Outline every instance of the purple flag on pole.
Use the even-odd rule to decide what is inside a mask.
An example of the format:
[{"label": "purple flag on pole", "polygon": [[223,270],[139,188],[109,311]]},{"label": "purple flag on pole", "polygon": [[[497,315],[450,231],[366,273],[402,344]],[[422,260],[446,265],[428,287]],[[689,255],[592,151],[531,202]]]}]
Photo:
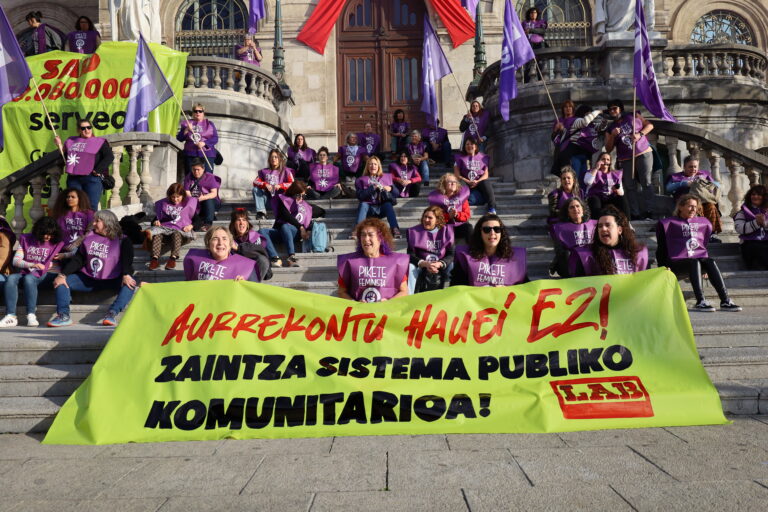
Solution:
[{"label": "purple flag on pole", "polygon": [[3,147],[2,114],[2,107],[25,91],[32,76],[30,70],[2,7],[0,7],[0,147]]},{"label": "purple flag on pole", "polygon": [[265,0],[250,0],[249,9],[249,28],[248,33],[253,34],[257,32],[258,28],[258,21],[266,17]]},{"label": "purple flag on pole", "polygon": [[517,96],[516,71],[526,63],[534,58],[534,52],[525,34],[516,12],[510,0],[506,0],[504,19],[501,65],[499,81],[499,105],[501,116],[505,121],[509,121],[509,101]]},{"label": "purple flag on pole", "polygon": [[643,4],[643,0],[636,0],[635,25],[634,75],[634,86],[638,97],[646,108],[655,116],[661,119],[673,122],[678,122],[665,107],[655,75],[646,25]]},{"label": "purple flag on pole", "polygon": [[127,110],[125,119],[124,132],[136,131],[141,132],[149,132],[148,121],[149,113],[174,95],[173,92],[164,75],[142,35],[140,33],[135,61]]},{"label": "purple flag on pole", "polygon": [[438,116],[437,100],[434,82],[453,72],[444,53],[434,30],[426,14],[424,17],[424,35],[422,65],[422,101],[420,110],[430,115],[435,127]]},{"label": "purple flag on pole", "polygon": [[461,0],[461,5],[466,9],[473,20],[475,20],[476,16],[477,5],[478,5],[480,0]]}]

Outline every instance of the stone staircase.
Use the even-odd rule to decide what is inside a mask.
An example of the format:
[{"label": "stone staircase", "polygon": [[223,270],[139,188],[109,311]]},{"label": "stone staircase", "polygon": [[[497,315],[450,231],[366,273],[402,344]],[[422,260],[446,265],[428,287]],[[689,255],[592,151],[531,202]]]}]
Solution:
[{"label": "stone staircase", "polygon": [[[113,297],[105,293],[85,295],[74,294],[72,312],[76,326],[59,329],[17,327],[0,331],[0,432],[46,431],[59,407],[86,377],[113,329],[93,325],[104,313]],[[734,301],[746,307],[743,313],[690,314],[700,355],[705,367],[720,393],[725,411],[736,414],[768,413],[768,320],[764,312],[765,298],[768,294],[768,273],[742,270],[737,241],[730,219],[725,219],[724,243],[710,245],[711,252],[718,261]],[[325,220],[332,238],[334,252],[318,254],[297,254],[300,266],[296,268],[275,268],[268,284],[330,295],[336,291],[336,255],[352,251],[355,243],[348,238],[354,223],[357,201],[348,199],[316,202],[327,211]],[[527,247],[529,252],[529,275],[531,279],[546,279],[552,254],[551,245],[543,227],[547,211],[542,190],[517,190],[510,184],[495,182],[494,187],[498,201],[497,209],[510,230],[514,245]],[[150,282],[183,280],[183,271],[147,270],[148,254],[138,248],[135,265],[138,279]],[[426,190],[421,198],[400,199],[396,208],[401,229],[417,224],[426,202]],[[637,237],[649,246],[651,253],[656,249],[652,221],[634,222]],[[55,312],[52,292],[41,292],[38,316],[42,322]],[[217,223],[225,224],[233,207],[244,206],[253,211],[252,204],[225,204],[219,214]],[[681,285],[687,299],[692,303],[691,285],[684,280]],[[202,247],[202,236],[184,248]],[[475,220],[485,211],[484,207],[473,208]],[[714,290],[706,286],[707,297],[716,298]],[[398,250],[405,250],[405,240],[396,243]],[[259,227],[270,227],[273,221],[266,220]],[[25,311],[21,306],[18,314],[23,321]]]}]

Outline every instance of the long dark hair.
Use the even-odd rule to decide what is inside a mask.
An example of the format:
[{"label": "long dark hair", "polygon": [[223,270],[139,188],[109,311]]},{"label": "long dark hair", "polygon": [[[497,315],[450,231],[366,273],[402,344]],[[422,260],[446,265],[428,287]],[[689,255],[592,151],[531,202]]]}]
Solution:
[{"label": "long dark hair", "polygon": [[582,224],[590,220],[590,211],[588,205],[580,198],[575,196],[568,199],[564,204],[559,213],[559,220],[562,222],[571,222],[570,215],[569,217],[568,211],[570,204],[574,202],[578,202],[582,206],[583,212],[582,220]]},{"label": "long dark hair", "polygon": [[76,31],[80,31],[80,21],[84,19],[88,22],[88,31],[95,31],[95,27],[92,21],[89,17],[85,16],[80,16],[77,20],[75,24],[75,29]]},{"label": "long dark hair", "polygon": [[482,216],[475,225],[470,239],[469,248],[469,252],[473,259],[479,260],[485,256],[485,249],[482,237],[482,227],[485,222],[492,221],[498,221],[501,227],[500,240],[496,249],[496,256],[502,258],[508,258],[512,255],[512,250],[507,229],[500,217],[498,215],[489,213]]},{"label": "long dark hair", "polygon": [[[229,226],[229,230],[231,234],[235,239],[241,236],[247,235],[248,231],[252,230],[253,226],[250,221],[247,209],[245,208],[236,208],[232,211]],[[236,235],[235,225],[236,221],[241,218],[245,219],[248,225],[246,232],[242,235]]]},{"label": "long dark hair", "polygon": [[760,207],[765,209],[768,204],[768,192],[765,186],[757,184],[759,185],[753,185],[746,193],[743,199],[743,203],[749,207],[751,207],[751,194],[757,192],[763,196],[763,201]]},{"label": "long dark hair", "polygon": [[34,224],[31,231],[37,241],[42,242],[45,235],[51,235],[51,239],[50,242],[54,244],[58,243],[61,239],[61,231],[56,221],[50,217],[46,217],[39,218]]},{"label": "long dark hair", "polygon": [[[295,136],[294,141],[292,147],[294,151],[303,150],[307,149],[307,145],[306,138],[302,133],[297,133]],[[298,145],[298,138],[300,135],[303,139],[303,144],[300,148]]]},{"label": "long dark hair", "polygon": [[292,182],[285,192],[285,195],[292,198],[298,196],[306,194],[306,185],[302,180],[297,180]]},{"label": "long dark hair", "polygon": [[282,171],[285,167],[285,159],[282,152],[278,148],[274,148],[268,153],[267,164],[267,169],[273,170],[271,162],[271,157],[273,153],[278,155],[279,159],[279,163],[277,169],[273,169]]},{"label": "long dark hair", "polygon": [[538,8],[534,7],[527,9],[525,16],[525,21],[530,21],[531,19],[531,15],[534,10],[537,14],[537,19],[541,19],[541,13]]},{"label": "long dark hair", "polygon": [[596,262],[602,274],[607,275],[611,275],[616,273],[615,264],[611,250],[617,248],[625,251],[635,267],[637,267],[637,256],[643,246],[637,243],[632,229],[626,216],[613,206],[609,206],[601,211],[599,217],[608,216],[614,217],[616,224],[623,229],[616,247],[610,247],[602,243],[596,232],[593,238],[592,252]]},{"label": "long dark hair", "polygon": [[88,211],[92,209],[89,199],[85,192],[79,189],[68,188],[65,190],[60,192],[51,211],[51,217],[57,219],[67,214],[70,210],[65,199],[71,192],[75,192],[78,197],[78,211]]},{"label": "long dark hair", "polygon": [[478,142],[476,138],[472,136],[468,136],[464,141],[460,150],[462,155],[467,155],[466,147],[467,143],[471,142],[472,143],[477,147],[477,152],[474,154],[478,155],[480,147]]},{"label": "long dark hair", "polygon": [[[393,122],[405,122],[405,113],[403,109],[398,109],[394,111],[393,116]],[[403,119],[402,121],[398,121],[398,114],[403,114]]]}]

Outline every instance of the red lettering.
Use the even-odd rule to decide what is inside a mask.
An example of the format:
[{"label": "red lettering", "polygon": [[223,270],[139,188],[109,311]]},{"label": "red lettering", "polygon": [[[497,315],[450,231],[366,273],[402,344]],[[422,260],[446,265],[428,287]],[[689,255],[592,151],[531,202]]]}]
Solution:
[{"label": "red lettering", "polygon": [[189,304],[179,316],[174,320],[163,341],[160,346],[166,346],[173,337],[177,343],[181,342],[185,331],[188,327],[189,320],[195,308],[194,304]]},{"label": "red lettering", "polygon": [[421,347],[423,337],[431,311],[432,307],[432,304],[426,306],[423,316],[421,310],[415,310],[409,323],[404,330],[408,334],[407,341],[407,346],[415,346],[417,349]]},{"label": "red lettering", "polygon": [[601,295],[599,314],[600,320],[600,324],[603,328],[600,336],[601,340],[605,340],[607,335],[607,331],[609,310],[609,303],[611,288],[611,284],[604,284],[602,291],[602,297]]},{"label": "red lettering", "polygon": [[66,86],[65,97],[68,99],[75,99],[79,96],[80,88],[80,82],[71,82]]},{"label": "red lettering", "polygon": [[481,335],[481,330],[484,323],[494,321],[487,315],[494,315],[499,312],[493,308],[487,308],[480,311],[475,315],[475,319],[472,321],[473,331],[473,336],[476,343],[481,344],[486,342],[495,335],[500,335],[503,327],[503,319],[499,322],[485,335]]},{"label": "red lettering", "polygon": [[[323,333],[325,329],[325,323],[319,317],[315,317],[309,324],[305,332],[306,339],[309,341],[314,341],[318,339]],[[312,332],[314,328],[318,328],[316,332]]]},{"label": "red lettering", "polygon": [[454,344],[460,341],[466,344],[469,326],[472,316],[471,312],[466,312],[460,326],[458,326],[459,321],[459,317],[454,317],[449,333],[449,343]]},{"label": "red lettering", "polygon": [[26,94],[30,92],[31,88],[28,86],[23,93],[22,93],[13,99],[12,101],[16,102],[20,101],[24,98]]},{"label": "red lettering", "polygon": [[589,397],[589,400],[603,400],[604,398],[610,400],[618,400],[620,397],[606,389],[602,384],[596,383],[594,384],[587,384],[587,386],[592,392]]},{"label": "red lettering", "polygon": [[51,89],[51,85],[47,83],[43,83],[42,85],[38,86],[38,90],[35,95],[34,97],[35,101],[41,101],[41,100],[46,98],[47,94],[49,93]]},{"label": "red lettering", "polygon": [[132,77],[128,77],[120,82],[120,86],[119,93],[122,98],[129,98],[132,81]]},{"label": "red lettering", "polygon": [[95,78],[90,80],[86,83],[84,93],[87,98],[91,99],[95,99],[99,94],[101,87],[101,83],[100,79]]},{"label": "red lettering", "polygon": [[72,59],[64,66],[57,78],[61,79],[67,76],[74,78],[79,78],[80,59]]},{"label": "red lettering", "polygon": [[250,328],[260,320],[260,315],[250,314],[245,314],[240,317],[236,326],[232,331],[232,338],[235,339],[240,332],[243,331],[255,334],[257,332]]},{"label": "red lettering", "polygon": [[646,395],[644,391],[638,388],[638,387],[634,382],[630,381],[623,382],[623,384],[626,389],[630,394],[629,399],[637,399],[642,398]]},{"label": "red lettering", "polygon": [[58,99],[61,95],[63,91],[65,84],[64,82],[60,81],[54,86],[54,87],[50,94],[49,94],[47,99],[52,100],[54,100]]},{"label": "red lettering", "polygon": [[100,58],[98,54],[93,54],[87,58],[82,61],[81,76],[85,74],[95,70],[99,66],[100,62]]},{"label": "red lettering", "polygon": [[261,323],[259,327],[258,335],[261,340],[267,341],[275,338],[279,336],[281,332],[281,329],[279,329],[273,333],[268,335],[266,333],[266,329],[278,324],[277,320],[286,317],[282,314],[276,314],[274,315],[268,315],[262,318]]},{"label": "red lettering", "polygon": [[[212,338],[215,333],[221,331],[230,331],[233,329],[228,325],[235,317],[236,319],[237,314],[231,311],[221,313],[217,316],[212,326],[209,331],[208,335]],[[229,317],[225,319],[224,317]]]},{"label": "red lettering", "polygon": [[307,328],[300,324],[305,319],[305,315],[302,315],[298,320],[294,321],[295,308],[290,308],[289,314],[284,327],[281,334],[281,338],[285,339],[290,332],[302,332]]},{"label": "red lettering", "polygon": [[196,339],[201,339],[204,337],[207,330],[214,316],[210,313],[206,315],[205,320],[201,323],[200,327],[195,331],[197,323],[201,319],[196,318],[192,323],[187,334],[187,341],[193,341]]},{"label": "red lettering", "polygon": [[446,311],[440,310],[432,324],[432,326],[426,334],[427,337],[431,339],[433,336],[437,336],[441,342],[445,342],[445,332],[447,324],[447,315]]},{"label": "red lettering", "polygon": [[547,309],[554,309],[556,304],[552,301],[544,300],[549,296],[562,294],[562,290],[558,288],[554,289],[544,289],[540,291],[537,301],[532,308],[533,312],[531,326],[527,340],[530,343],[537,341],[554,332],[560,327],[560,323],[553,324],[543,329],[539,329],[542,312]]},{"label": "red lettering", "polygon": [[364,339],[363,337],[365,343],[370,343],[377,340],[381,340],[383,338],[383,334],[387,319],[387,315],[383,315],[381,319],[373,330],[371,332],[371,328],[374,324],[374,320],[367,323],[364,333]]},{"label": "red lettering", "polygon": [[48,71],[40,76],[41,80],[47,80],[56,78],[58,74],[58,66],[63,62],[60,60],[48,60],[44,62],[44,68]]},{"label": "red lettering", "polygon": [[108,99],[112,99],[117,94],[118,90],[118,81],[114,78],[109,78],[104,84],[102,91],[103,98]]},{"label": "red lettering", "polygon": [[585,322],[574,324],[573,323],[587,308],[596,295],[597,293],[595,287],[589,287],[573,293],[566,300],[566,304],[571,305],[575,299],[584,294],[589,294],[585,300],[577,309],[557,330],[554,334],[555,338],[572,331],[588,327],[592,327],[596,330],[599,328],[596,322]]}]

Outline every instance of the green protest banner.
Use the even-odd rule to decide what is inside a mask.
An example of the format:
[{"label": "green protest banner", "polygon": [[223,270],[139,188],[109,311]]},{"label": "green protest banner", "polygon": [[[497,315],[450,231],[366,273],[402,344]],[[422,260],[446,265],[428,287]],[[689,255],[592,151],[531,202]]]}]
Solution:
[{"label": "green protest banner", "polygon": [[[122,132],[130,90],[137,44],[125,42],[102,42],[95,54],[87,55],[57,51],[29,57],[27,61],[40,89],[39,96],[32,83],[24,94],[2,108],[5,146],[0,155],[0,179],[25,166],[50,151],[56,151],[51,125],[45,117],[40,100],[44,101],[50,113],[52,123],[62,140],[77,133],[76,127],[78,119],[89,119],[94,127],[96,136]],[[186,54],[158,44],[149,45],[175,94],[180,100],[185,78]],[[180,111],[176,101],[168,100],[149,116],[150,131],[174,135],[178,129]]]},{"label": "green protest banner", "polygon": [[674,275],[663,268],[637,274],[534,282],[507,288],[452,288],[374,304],[364,304],[261,284],[227,281],[151,284],[141,289],[87,379],[61,409],[45,439],[45,444],[94,444],[188,440],[402,434],[543,432],[727,423],[717,393],[700,363],[683,297]]}]

